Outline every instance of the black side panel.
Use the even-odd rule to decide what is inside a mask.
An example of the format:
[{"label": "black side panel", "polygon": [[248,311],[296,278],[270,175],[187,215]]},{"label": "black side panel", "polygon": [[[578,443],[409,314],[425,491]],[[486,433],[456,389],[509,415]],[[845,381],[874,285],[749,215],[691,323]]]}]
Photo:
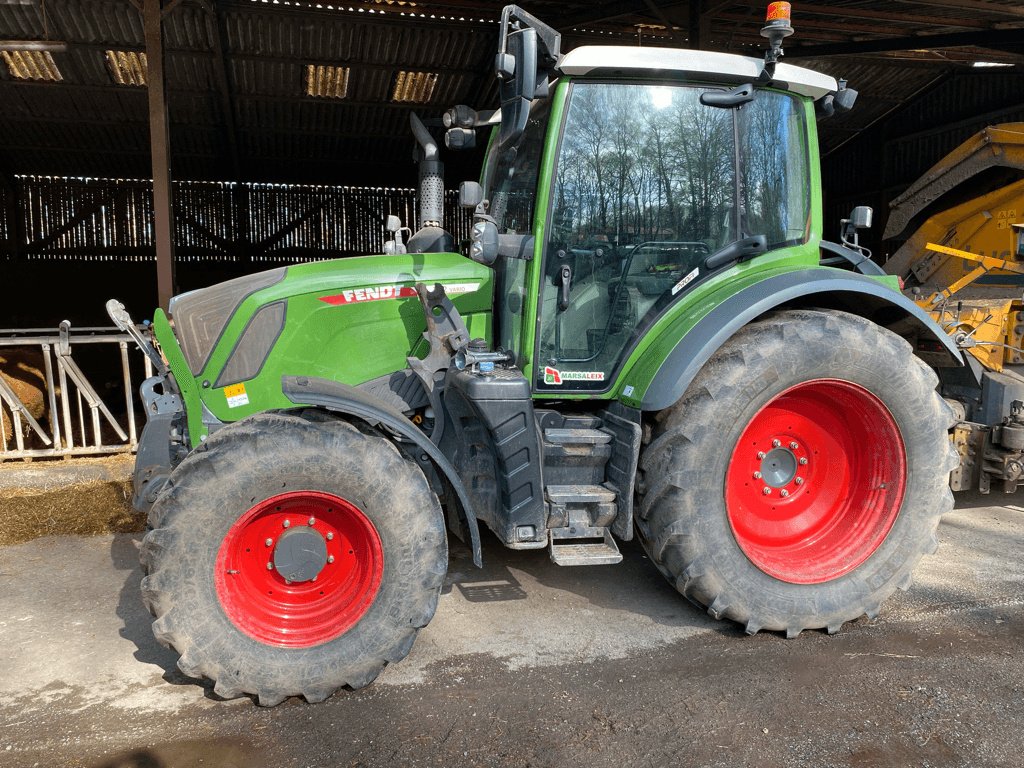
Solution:
[{"label": "black side panel", "polygon": [[726,340],[742,327],[768,311],[788,305],[793,306],[840,309],[864,317],[887,327],[900,323],[909,326],[908,330],[938,342],[947,355],[947,362],[962,365],[962,355],[951,339],[931,318],[928,314],[909,299],[876,280],[856,274],[829,269],[813,269],[790,272],[768,278],[730,297],[718,305],[685,336],[665,359],[644,395],[641,405],[643,411],[659,411],[672,405],[682,396],[697,373]]},{"label": "black side panel", "polygon": [[612,455],[606,467],[607,484],[613,486],[616,492],[617,514],[611,528],[616,537],[626,542],[633,538],[633,504],[635,479],[641,443],[642,430],[640,423],[641,411],[623,405],[616,400],[607,410],[600,412],[604,430],[613,433]]},{"label": "black side panel", "polygon": [[[491,375],[482,375],[468,371],[450,371],[444,389],[445,407],[450,420],[442,438],[442,448],[458,469],[473,498],[477,514],[507,546],[527,546],[546,543],[546,515],[544,507],[542,473],[543,456],[535,420],[529,384],[519,370],[497,370]],[[527,538],[518,535],[521,526],[533,526],[533,535]]]},{"label": "black side panel", "polygon": [[257,376],[284,327],[286,311],[286,302],[280,301],[262,307],[253,314],[242,333],[218,378],[214,386],[219,388],[235,383],[251,379]]},{"label": "black side panel", "polygon": [[429,457],[437,469],[450,482],[464,513],[463,523],[468,531],[475,564],[479,567],[482,563],[478,525],[476,521],[476,513],[457,471],[438,447],[400,412],[361,390],[338,382],[319,378],[284,376],[282,380],[282,390],[286,397],[297,405],[319,406],[337,412],[355,416],[372,425],[380,425],[396,432],[411,441]]},{"label": "black side panel", "polygon": [[430,401],[421,379],[411,369],[406,368],[357,385],[358,389],[362,390],[372,396],[385,402],[394,409],[404,412],[418,409],[429,405]]}]

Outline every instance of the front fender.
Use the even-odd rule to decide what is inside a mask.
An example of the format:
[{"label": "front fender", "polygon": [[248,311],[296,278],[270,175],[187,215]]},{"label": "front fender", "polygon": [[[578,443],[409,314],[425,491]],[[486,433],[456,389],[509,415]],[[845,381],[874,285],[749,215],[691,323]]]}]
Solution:
[{"label": "front fender", "polygon": [[482,560],[479,530],[475,513],[464,486],[456,470],[436,445],[401,413],[382,401],[356,388],[339,382],[315,377],[282,376],[282,393],[293,403],[300,405],[318,406],[328,410],[356,417],[373,426],[384,426],[410,440],[429,457],[438,471],[442,473],[452,486],[464,513],[464,523],[468,531],[475,564],[480,568]]},{"label": "front fender", "polygon": [[[957,365],[964,364],[961,353],[952,340],[934,321],[928,313],[908,298],[875,279],[852,273],[820,268],[793,271],[775,275],[740,290],[720,302],[679,339],[645,386],[640,381],[633,385],[639,396],[635,398],[635,405],[645,411],[659,411],[672,405],[682,396],[701,368],[724,343],[742,327],[769,311],[784,306],[840,309],[866,318],[886,327],[909,323],[913,330],[927,334],[937,341]],[[627,386],[623,393],[625,402],[630,403]]]}]

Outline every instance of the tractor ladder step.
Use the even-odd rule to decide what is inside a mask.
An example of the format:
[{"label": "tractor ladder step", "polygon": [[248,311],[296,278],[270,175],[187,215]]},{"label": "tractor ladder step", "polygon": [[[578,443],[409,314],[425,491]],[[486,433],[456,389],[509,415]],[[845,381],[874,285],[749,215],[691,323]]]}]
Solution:
[{"label": "tractor ladder step", "polygon": [[614,517],[616,493],[600,485],[550,485],[545,489],[549,506],[553,511],[552,518],[562,523],[549,529],[550,558],[553,562],[562,566],[597,565],[614,564],[622,561],[622,556],[608,527]]},{"label": "tractor ladder step", "polygon": [[557,445],[603,445],[611,442],[613,435],[598,429],[586,428],[546,428],[544,432],[544,438],[546,442]]}]

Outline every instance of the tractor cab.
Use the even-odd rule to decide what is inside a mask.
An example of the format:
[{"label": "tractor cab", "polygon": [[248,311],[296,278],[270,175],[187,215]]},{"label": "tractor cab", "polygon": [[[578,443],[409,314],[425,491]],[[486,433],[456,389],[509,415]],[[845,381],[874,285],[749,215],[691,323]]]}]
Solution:
[{"label": "tractor cab", "polygon": [[[821,227],[815,123],[816,108],[843,90],[833,78],[794,66],[776,65],[768,78],[761,60],[724,54],[611,47],[584,47],[556,56],[534,55],[526,60],[550,61],[543,88],[514,115],[521,125],[495,127],[477,198],[471,257],[496,269],[495,341],[512,352],[537,393],[605,393],[611,391],[639,345],[653,327],[672,316],[686,297],[704,290],[714,278],[726,274],[740,280],[754,258],[780,266],[818,265]],[[508,36],[522,35],[535,20],[513,14]],[[542,34],[518,41],[519,47],[545,41]]]}]

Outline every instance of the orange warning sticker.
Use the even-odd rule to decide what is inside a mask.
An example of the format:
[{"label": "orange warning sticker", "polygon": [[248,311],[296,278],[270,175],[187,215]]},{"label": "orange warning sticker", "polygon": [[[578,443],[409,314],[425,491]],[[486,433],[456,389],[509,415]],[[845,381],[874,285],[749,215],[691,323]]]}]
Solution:
[{"label": "orange warning sticker", "polygon": [[224,388],[224,392],[227,402],[228,408],[234,408],[250,404],[249,400],[243,383],[238,383]]}]

